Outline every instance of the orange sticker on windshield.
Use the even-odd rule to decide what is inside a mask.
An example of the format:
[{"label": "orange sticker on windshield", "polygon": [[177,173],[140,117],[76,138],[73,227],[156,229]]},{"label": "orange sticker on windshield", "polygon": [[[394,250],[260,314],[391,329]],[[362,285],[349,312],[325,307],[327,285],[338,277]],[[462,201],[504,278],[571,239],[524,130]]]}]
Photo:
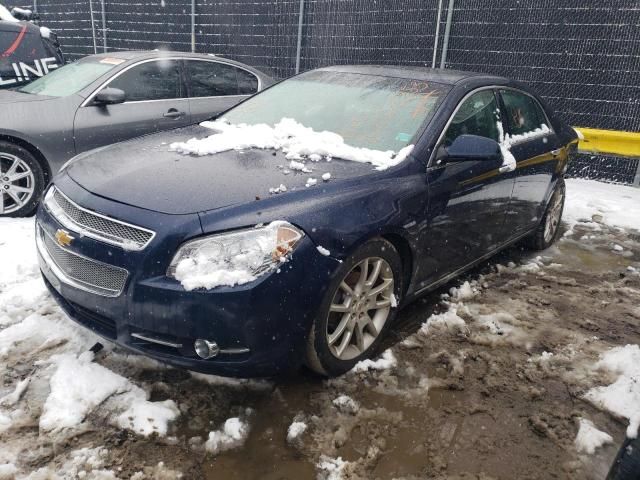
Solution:
[{"label": "orange sticker on windshield", "polygon": [[121,64],[122,63],[126,61],[124,59],[109,57],[107,57],[100,60],[100,63],[104,64],[117,65]]}]

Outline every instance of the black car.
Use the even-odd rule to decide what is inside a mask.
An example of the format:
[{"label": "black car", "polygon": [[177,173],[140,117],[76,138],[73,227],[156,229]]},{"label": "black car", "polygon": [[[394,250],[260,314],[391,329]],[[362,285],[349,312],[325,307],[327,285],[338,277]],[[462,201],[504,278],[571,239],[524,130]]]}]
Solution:
[{"label": "black car", "polygon": [[[28,21],[22,21],[10,13],[5,7],[0,4],[0,89],[19,87],[45,75],[51,71],[64,65],[64,58],[56,35],[50,29],[36,25]],[[30,12],[24,13],[18,16],[26,20],[31,18]]]},{"label": "black car", "polygon": [[283,81],[225,112],[217,121],[142,137],[81,155],[64,167],[46,194],[37,215],[37,245],[46,282],[56,300],[72,318],[110,340],[173,365],[216,374],[244,376],[273,375],[303,363],[323,375],[338,375],[376,352],[382,338],[392,328],[397,309],[521,239],[537,250],[549,247],[558,236],[565,195],[564,174],[577,141],[577,133],[558,118],[527,87],[505,78],[471,73],[404,67],[340,66],[311,71]]}]

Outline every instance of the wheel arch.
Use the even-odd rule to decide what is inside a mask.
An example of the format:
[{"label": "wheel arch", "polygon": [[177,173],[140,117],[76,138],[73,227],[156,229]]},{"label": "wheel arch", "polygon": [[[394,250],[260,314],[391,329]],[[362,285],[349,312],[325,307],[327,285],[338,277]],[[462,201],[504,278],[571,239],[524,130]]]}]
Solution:
[{"label": "wheel arch", "polygon": [[390,232],[386,233],[383,233],[380,237],[391,243],[399,254],[402,266],[403,286],[403,295],[406,295],[413,276],[413,251],[408,241],[401,234],[394,232]]},{"label": "wheel arch", "polygon": [[52,173],[46,158],[36,146],[29,142],[19,137],[3,133],[0,133],[0,141],[5,141],[14,144],[23,148],[33,155],[41,166],[42,168],[45,179],[45,185],[49,184],[52,178]]}]

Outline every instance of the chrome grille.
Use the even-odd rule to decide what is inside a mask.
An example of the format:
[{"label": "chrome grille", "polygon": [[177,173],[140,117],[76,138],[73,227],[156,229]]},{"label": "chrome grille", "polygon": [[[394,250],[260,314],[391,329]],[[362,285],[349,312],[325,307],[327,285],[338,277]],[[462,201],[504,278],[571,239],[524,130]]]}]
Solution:
[{"label": "chrome grille", "polygon": [[54,271],[61,281],[81,289],[104,296],[114,297],[122,294],[128,275],[127,270],[94,260],[70,251],[60,246],[42,227],[38,226],[38,246],[46,262]]},{"label": "chrome grille", "polygon": [[53,186],[51,191],[46,194],[45,205],[53,216],[62,224],[68,228],[98,240],[130,250],[141,250],[145,248],[155,235],[152,231],[124,223],[104,216],[83,208],[74,203]]}]

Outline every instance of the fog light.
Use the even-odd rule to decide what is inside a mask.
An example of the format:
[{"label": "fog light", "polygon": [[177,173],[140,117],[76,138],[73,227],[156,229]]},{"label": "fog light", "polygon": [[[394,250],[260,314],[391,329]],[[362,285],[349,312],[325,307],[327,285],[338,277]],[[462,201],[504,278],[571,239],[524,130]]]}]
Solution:
[{"label": "fog light", "polygon": [[194,343],[194,347],[197,355],[203,359],[208,359],[217,356],[220,350],[216,342],[211,342],[204,339],[197,339]]}]

